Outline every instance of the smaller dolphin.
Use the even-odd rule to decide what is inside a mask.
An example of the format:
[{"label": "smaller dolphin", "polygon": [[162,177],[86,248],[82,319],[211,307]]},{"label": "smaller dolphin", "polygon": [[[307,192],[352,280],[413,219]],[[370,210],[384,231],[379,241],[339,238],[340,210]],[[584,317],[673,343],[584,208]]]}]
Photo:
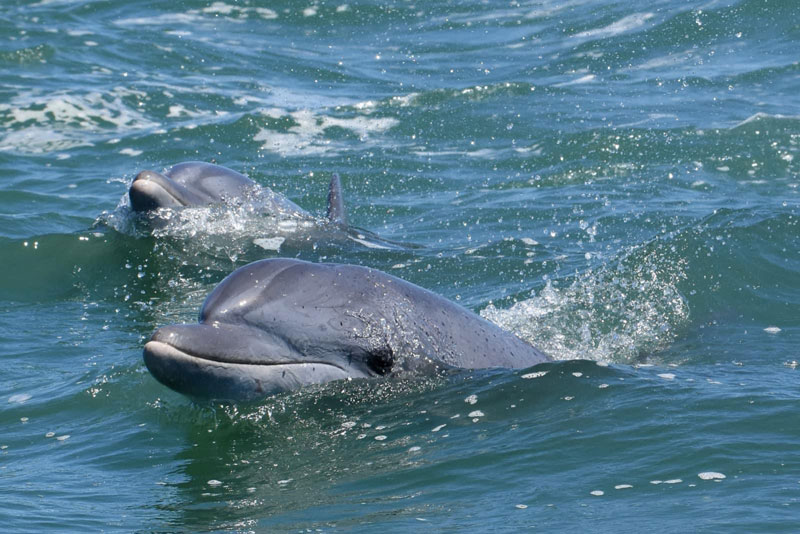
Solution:
[{"label": "smaller dolphin", "polygon": [[251,400],[308,385],[349,378],[428,375],[454,368],[524,368],[548,361],[549,357],[528,343],[462,307],[423,288],[377,270],[352,265],[311,263],[293,259],[280,258],[257,261],[234,271],[209,294],[200,311],[199,324],[170,325],[157,329],[143,349],[144,363],[156,379],[176,391],[194,397],[227,400]]},{"label": "smaller dolphin", "polygon": [[[174,166],[164,174],[147,170],[140,172],[130,186],[129,197],[132,210],[136,212],[153,212],[161,208],[177,208],[202,206],[249,197],[267,189],[241,174],[225,167],[203,162],[184,162]],[[266,201],[265,210],[274,213],[311,217],[307,212],[284,196],[269,191],[270,195],[259,195],[259,201]],[[328,216],[330,221],[342,225],[346,225],[346,216],[342,199],[341,184],[339,176],[335,174],[330,182]]]}]

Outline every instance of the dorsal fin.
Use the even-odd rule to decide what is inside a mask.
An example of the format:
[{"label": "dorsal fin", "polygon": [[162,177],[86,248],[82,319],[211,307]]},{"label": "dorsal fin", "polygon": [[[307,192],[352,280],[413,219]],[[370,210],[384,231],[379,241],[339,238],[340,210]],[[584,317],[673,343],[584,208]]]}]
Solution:
[{"label": "dorsal fin", "polygon": [[334,173],[330,181],[328,197],[328,210],[327,214],[329,221],[336,224],[345,225],[347,224],[347,218],[344,203],[340,178],[338,173]]}]

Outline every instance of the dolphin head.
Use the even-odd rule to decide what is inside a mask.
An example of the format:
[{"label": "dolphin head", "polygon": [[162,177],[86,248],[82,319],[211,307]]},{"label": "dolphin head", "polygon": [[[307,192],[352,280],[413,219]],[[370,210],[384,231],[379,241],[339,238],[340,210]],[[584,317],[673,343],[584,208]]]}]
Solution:
[{"label": "dolphin head", "polygon": [[312,384],[347,378],[369,377],[391,374],[395,355],[375,326],[376,315],[351,312],[369,304],[369,291],[359,294],[352,286],[352,277],[344,276],[339,266],[313,264],[287,259],[272,259],[259,261],[241,268],[227,277],[210,293],[202,307],[198,324],[166,326],[156,330],[144,348],[144,362],[156,379],[176,391],[194,397],[227,400],[250,400]]},{"label": "dolphin head", "polygon": [[165,174],[152,171],[141,171],[133,181],[129,190],[130,203],[133,211],[144,212],[165,208],[175,208],[206,205],[237,197],[256,187],[255,182],[236,172],[221,166],[200,162],[186,162],[174,166]]}]

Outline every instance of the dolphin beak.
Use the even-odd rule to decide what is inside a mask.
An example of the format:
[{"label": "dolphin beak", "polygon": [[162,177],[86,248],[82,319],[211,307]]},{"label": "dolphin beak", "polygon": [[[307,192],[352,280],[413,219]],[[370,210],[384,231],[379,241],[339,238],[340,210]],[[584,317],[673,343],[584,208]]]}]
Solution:
[{"label": "dolphin beak", "polygon": [[220,324],[195,324],[191,325],[170,325],[157,330],[145,346],[143,356],[147,368],[158,381],[178,392],[196,398],[241,401],[253,400],[277,393],[297,389],[302,386],[346,378],[353,374],[331,363],[307,361],[286,344],[250,327]]}]

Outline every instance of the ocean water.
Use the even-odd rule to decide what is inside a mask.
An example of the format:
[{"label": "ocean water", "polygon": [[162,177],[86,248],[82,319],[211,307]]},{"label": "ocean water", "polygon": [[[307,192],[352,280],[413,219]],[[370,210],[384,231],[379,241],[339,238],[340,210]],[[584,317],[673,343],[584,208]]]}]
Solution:
[{"label": "ocean water", "polygon": [[[255,0],[122,1],[15,0],[0,5],[0,518],[3,532],[567,532],[796,532],[800,521],[800,374],[800,197],[800,21],[796,1],[767,0],[614,2],[610,0],[270,2]],[[454,300],[534,343],[560,361],[530,369],[466,372],[434,379],[336,382],[250,404],[196,404],[156,383],[142,364],[141,346],[158,325],[193,321],[206,294],[233,269],[266,256],[352,263],[378,268]],[[161,170],[185,160],[213,161],[244,173],[322,217],[330,174],[342,175],[353,234],[326,236],[319,223],[262,216],[242,205],[189,210],[156,232],[132,220],[124,195],[140,169]]]}]

